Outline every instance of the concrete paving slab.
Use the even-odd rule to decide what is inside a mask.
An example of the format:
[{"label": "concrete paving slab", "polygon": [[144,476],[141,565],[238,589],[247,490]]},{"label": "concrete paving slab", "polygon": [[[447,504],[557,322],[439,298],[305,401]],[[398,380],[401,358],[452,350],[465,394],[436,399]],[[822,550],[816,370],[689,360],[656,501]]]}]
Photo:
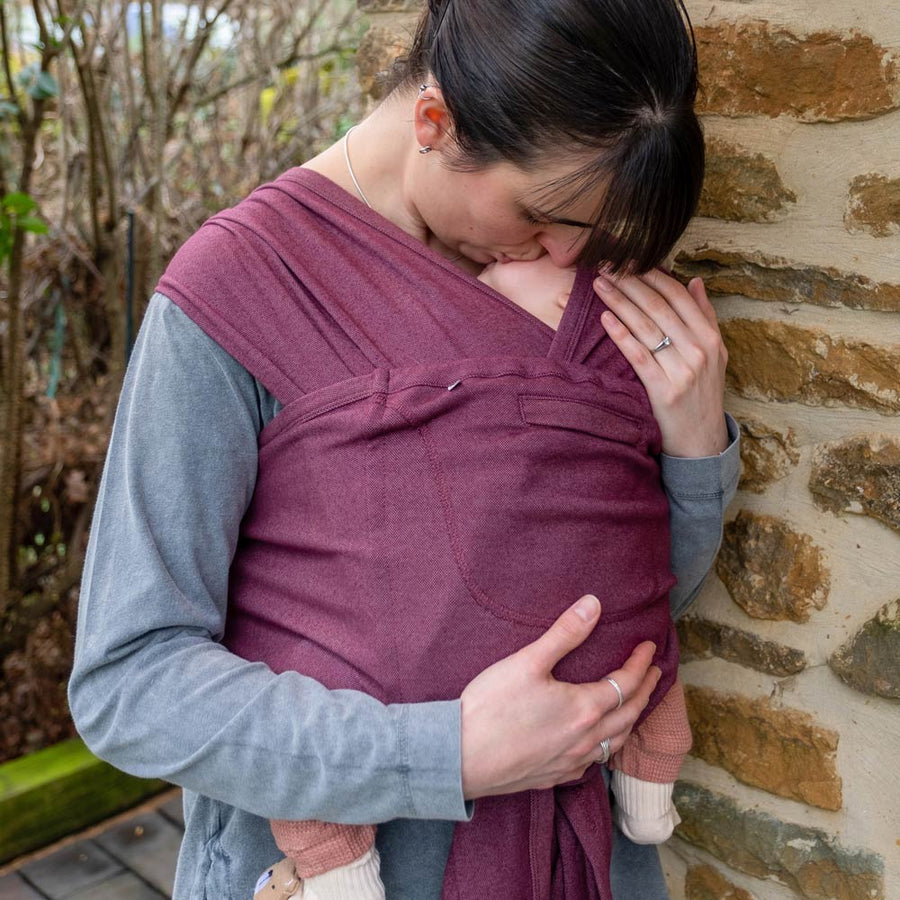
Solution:
[{"label": "concrete paving slab", "polygon": [[160,900],[164,896],[149,886],[135,875],[129,872],[125,872],[101,884],[85,888],[69,896],[69,900]]},{"label": "concrete paving slab", "polygon": [[31,888],[18,873],[14,872],[10,874],[0,878],[0,900],[44,900],[43,895]]},{"label": "concrete paving slab", "polygon": [[43,895],[51,900],[62,900],[85,888],[93,888],[119,874],[124,870],[122,866],[93,841],[86,840],[72,844],[49,856],[23,866],[21,872]]},{"label": "concrete paving slab", "polygon": [[178,852],[183,832],[159,813],[146,813],[109,829],[96,837],[95,841],[114,858],[166,896],[171,896],[174,886],[174,875]]}]

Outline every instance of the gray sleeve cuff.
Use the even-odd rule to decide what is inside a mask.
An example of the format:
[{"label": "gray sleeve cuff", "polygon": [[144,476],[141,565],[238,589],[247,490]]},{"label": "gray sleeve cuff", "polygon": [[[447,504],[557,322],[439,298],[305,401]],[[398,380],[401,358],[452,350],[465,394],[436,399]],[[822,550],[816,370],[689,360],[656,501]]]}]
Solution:
[{"label": "gray sleeve cuff", "polygon": [[415,818],[469,821],[474,813],[474,801],[466,801],[463,796],[461,770],[461,701],[455,700],[405,705],[402,721],[405,734],[401,735],[409,802]]},{"label": "gray sleeve cuff", "polygon": [[687,499],[722,499],[726,507],[736,493],[740,472],[740,434],[739,425],[727,411],[725,417],[730,442],[728,447],[718,455],[692,458],[676,457],[661,453],[661,472],[666,491],[672,497]]}]

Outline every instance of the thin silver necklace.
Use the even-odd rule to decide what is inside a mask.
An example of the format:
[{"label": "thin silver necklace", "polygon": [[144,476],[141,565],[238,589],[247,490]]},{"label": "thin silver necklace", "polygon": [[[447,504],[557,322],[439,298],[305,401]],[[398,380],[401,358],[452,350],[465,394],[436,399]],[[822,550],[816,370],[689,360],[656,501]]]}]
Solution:
[{"label": "thin silver necklace", "polygon": [[[351,179],[358,193],[369,209],[375,209],[367,198],[359,183],[352,166],[349,155],[348,142],[349,134],[358,126],[354,125],[346,131],[343,140],[343,150],[346,166]],[[452,257],[444,257],[449,262],[455,262],[462,258],[462,253]]]},{"label": "thin silver necklace", "polygon": [[343,143],[343,149],[347,170],[354,185],[360,196],[367,206],[371,209],[372,205],[368,200],[358,181],[351,164],[348,147],[348,141],[349,135],[357,126],[355,125],[348,129],[344,136]]}]

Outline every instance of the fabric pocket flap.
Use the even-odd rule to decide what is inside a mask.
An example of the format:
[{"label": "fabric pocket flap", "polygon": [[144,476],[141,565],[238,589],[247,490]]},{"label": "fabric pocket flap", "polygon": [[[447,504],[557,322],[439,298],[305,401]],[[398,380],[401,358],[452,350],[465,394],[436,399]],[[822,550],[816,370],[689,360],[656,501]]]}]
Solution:
[{"label": "fabric pocket flap", "polygon": [[580,400],[538,395],[520,395],[519,402],[524,420],[529,424],[567,429],[587,433],[603,439],[636,445],[642,444],[644,437],[642,423],[615,410],[602,405]]}]

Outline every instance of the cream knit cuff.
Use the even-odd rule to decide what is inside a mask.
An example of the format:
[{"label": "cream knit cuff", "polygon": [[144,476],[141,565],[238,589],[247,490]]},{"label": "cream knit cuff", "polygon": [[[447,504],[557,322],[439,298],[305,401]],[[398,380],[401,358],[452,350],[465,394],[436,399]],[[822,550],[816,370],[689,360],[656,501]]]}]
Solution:
[{"label": "cream knit cuff", "polygon": [[302,890],[299,895],[304,900],[385,900],[385,890],[379,874],[380,862],[377,849],[373,846],[362,856],[352,862],[327,872],[303,880]]},{"label": "cream knit cuff", "polygon": [[662,843],[670,837],[675,826],[681,822],[672,800],[674,783],[662,784],[640,780],[615,769],[612,773],[612,789],[617,801],[613,809],[614,820],[622,832],[636,844],[653,844]]}]

